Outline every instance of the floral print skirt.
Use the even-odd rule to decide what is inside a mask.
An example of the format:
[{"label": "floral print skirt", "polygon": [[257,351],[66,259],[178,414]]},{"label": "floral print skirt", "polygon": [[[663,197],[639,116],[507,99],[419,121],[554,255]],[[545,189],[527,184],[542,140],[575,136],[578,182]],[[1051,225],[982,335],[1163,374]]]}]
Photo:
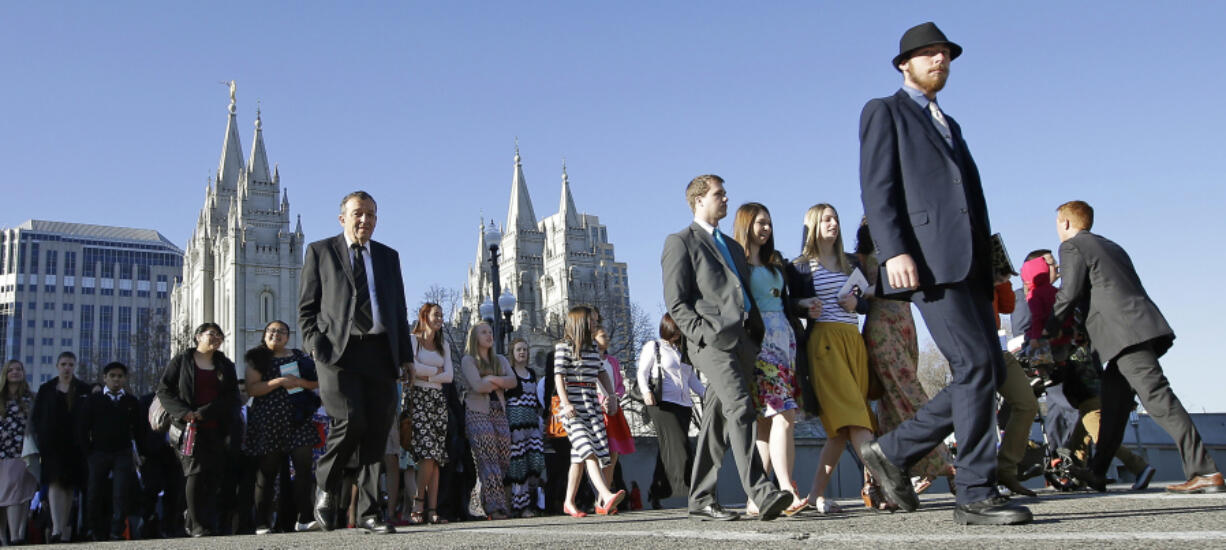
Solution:
[{"label": "floral print skirt", "polygon": [[796,338],[784,312],[762,312],[765,334],[760,352],[755,364],[755,383],[754,402],[759,417],[770,417],[785,411],[797,408],[795,372]]}]

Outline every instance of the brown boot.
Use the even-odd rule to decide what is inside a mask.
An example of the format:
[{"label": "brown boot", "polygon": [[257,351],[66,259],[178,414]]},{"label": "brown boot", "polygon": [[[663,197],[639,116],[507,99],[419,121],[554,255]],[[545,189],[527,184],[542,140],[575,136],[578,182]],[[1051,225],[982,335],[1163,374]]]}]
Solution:
[{"label": "brown boot", "polygon": [[1166,488],[1168,492],[1184,494],[1211,493],[1215,493],[1226,492],[1226,484],[1221,473],[1212,473],[1214,474],[1195,476],[1183,484],[1171,485]]}]

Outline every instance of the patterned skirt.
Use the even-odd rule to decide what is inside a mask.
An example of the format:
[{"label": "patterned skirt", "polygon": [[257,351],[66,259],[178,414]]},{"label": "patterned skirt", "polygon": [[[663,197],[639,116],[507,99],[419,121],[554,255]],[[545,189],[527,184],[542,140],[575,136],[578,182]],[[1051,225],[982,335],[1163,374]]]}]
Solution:
[{"label": "patterned skirt", "polygon": [[419,463],[424,460],[435,460],[440,467],[448,462],[446,441],[448,422],[448,412],[444,395],[441,389],[420,387],[414,384],[410,391],[410,416],[413,426],[413,433],[410,446],[410,453],[415,463]]},{"label": "patterned skirt", "polygon": [[563,420],[571,446],[571,463],[580,463],[590,456],[596,458],[601,468],[609,465],[611,461],[604,417],[595,385],[590,383],[585,384],[567,383],[568,400],[575,410],[576,416],[572,418],[567,417]]},{"label": "patterned skirt", "polygon": [[511,484],[512,496],[512,510],[523,510],[531,504],[534,489],[543,484],[545,477],[545,459],[543,441],[540,425],[539,407],[535,393],[509,399],[507,415],[511,437],[510,461],[505,477],[507,483]]},{"label": "patterned skirt", "polygon": [[470,408],[466,410],[466,429],[474,460],[479,481],[481,500],[485,513],[490,516],[500,513],[505,514],[510,512],[504,488],[505,473],[509,466],[510,444],[510,436],[506,413],[500,401],[496,398],[490,397],[489,413],[478,412]]},{"label": "patterned skirt", "polygon": [[759,417],[770,417],[785,411],[798,408],[796,399],[795,362],[797,343],[792,329],[784,312],[762,312],[765,334],[760,352],[755,363],[755,382],[754,403]]},{"label": "patterned skirt", "polygon": [[[887,433],[903,422],[915,416],[916,412],[930,400],[917,377],[918,351],[916,332],[910,303],[885,300],[872,300],[863,328],[863,336],[868,356],[868,364],[880,380],[883,391],[878,408],[879,433]],[[928,477],[947,475],[951,472],[953,458],[946,445],[941,444],[911,467],[912,474]]]}]

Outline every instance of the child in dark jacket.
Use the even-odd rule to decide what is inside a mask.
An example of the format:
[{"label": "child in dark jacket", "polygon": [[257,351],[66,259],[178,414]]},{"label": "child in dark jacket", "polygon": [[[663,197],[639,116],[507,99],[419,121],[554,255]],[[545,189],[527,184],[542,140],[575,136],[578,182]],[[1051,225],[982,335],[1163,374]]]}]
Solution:
[{"label": "child in dark jacket", "polygon": [[[124,390],[128,369],[123,363],[113,362],[103,367],[104,389],[88,396],[78,421],[77,434],[80,447],[85,451],[88,463],[88,517],[94,540],[118,540],[122,538],[124,521],[131,488],[135,482],[134,444],[144,442],[148,428],[145,412],[137,398]],[[109,514],[102,497],[108,493],[105,486],[109,479],[111,485],[109,493],[113,499]]]}]

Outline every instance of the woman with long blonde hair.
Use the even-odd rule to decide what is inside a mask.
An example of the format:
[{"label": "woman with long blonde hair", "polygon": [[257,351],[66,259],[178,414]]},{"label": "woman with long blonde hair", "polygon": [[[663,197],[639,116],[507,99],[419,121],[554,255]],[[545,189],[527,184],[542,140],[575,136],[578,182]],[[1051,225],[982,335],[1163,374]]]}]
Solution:
[{"label": "woman with long blonde hair", "polygon": [[817,204],[806,212],[802,255],[794,261],[794,266],[812,282],[804,290],[807,295],[817,297],[822,303],[821,315],[807,327],[807,351],[814,389],[821,406],[820,418],[827,435],[809,498],[810,503],[822,514],[840,513],[841,507],[824,497],[825,490],[848,440],[853,443],[853,449],[858,453],[861,445],[872,439],[874,423],[867,399],[869,384],[868,355],[859,329],[857,314],[867,313],[867,302],[860,297],[861,288],[841,296],[839,292],[857,266],[856,259],[844,252],[838,213],[831,204]]},{"label": "woman with long blonde hair", "polygon": [[0,529],[0,538],[8,546],[25,544],[29,504],[38,488],[36,479],[30,472],[27,464],[22,457],[25,438],[28,434],[28,420],[33,404],[33,397],[25,377],[24,365],[16,359],[6,362],[0,372],[0,515],[0,526],[6,525],[8,529]]},{"label": "woman with long blonde hair", "polygon": [[[569,311],[565,327],[565,338],[555,345],[555,382],[560,403],[558,415],[562,417],[571,446],[571,464],[585,464],[589,480],[598,493],[595,509],[598,515],[608,515],[626,495],[624,489],[613,494],[604,479],[602,469],[611,463],[603,412],[614,414],[619,410],[616,398],[606,400],[603,411],[597,389],[598,384],[606,395],[615,395],[612,382],[593,343],[594,328],[591,309],[585,306],[575,306]],[[583,517],[587,514],[578,510],[574,501],[583,472],[572,467],[569,473],[563,512],[574,517]]]},{"label": "woman with long blonde hair", "polygon": [[491,326],[481,321],[470,328],[464,356],[461,363],[461,371],[467,386],[465,395],[466,413],[466,428],[481,486],[481,499],[486,516],[491,519],[507,519],[510,510],[504,487],[504,476],[509,466],[510,452],[510,435],[506,412],[507,406],[504,390],[514,388],[518,383],[506,358],[493,352],[494,338]]}]

